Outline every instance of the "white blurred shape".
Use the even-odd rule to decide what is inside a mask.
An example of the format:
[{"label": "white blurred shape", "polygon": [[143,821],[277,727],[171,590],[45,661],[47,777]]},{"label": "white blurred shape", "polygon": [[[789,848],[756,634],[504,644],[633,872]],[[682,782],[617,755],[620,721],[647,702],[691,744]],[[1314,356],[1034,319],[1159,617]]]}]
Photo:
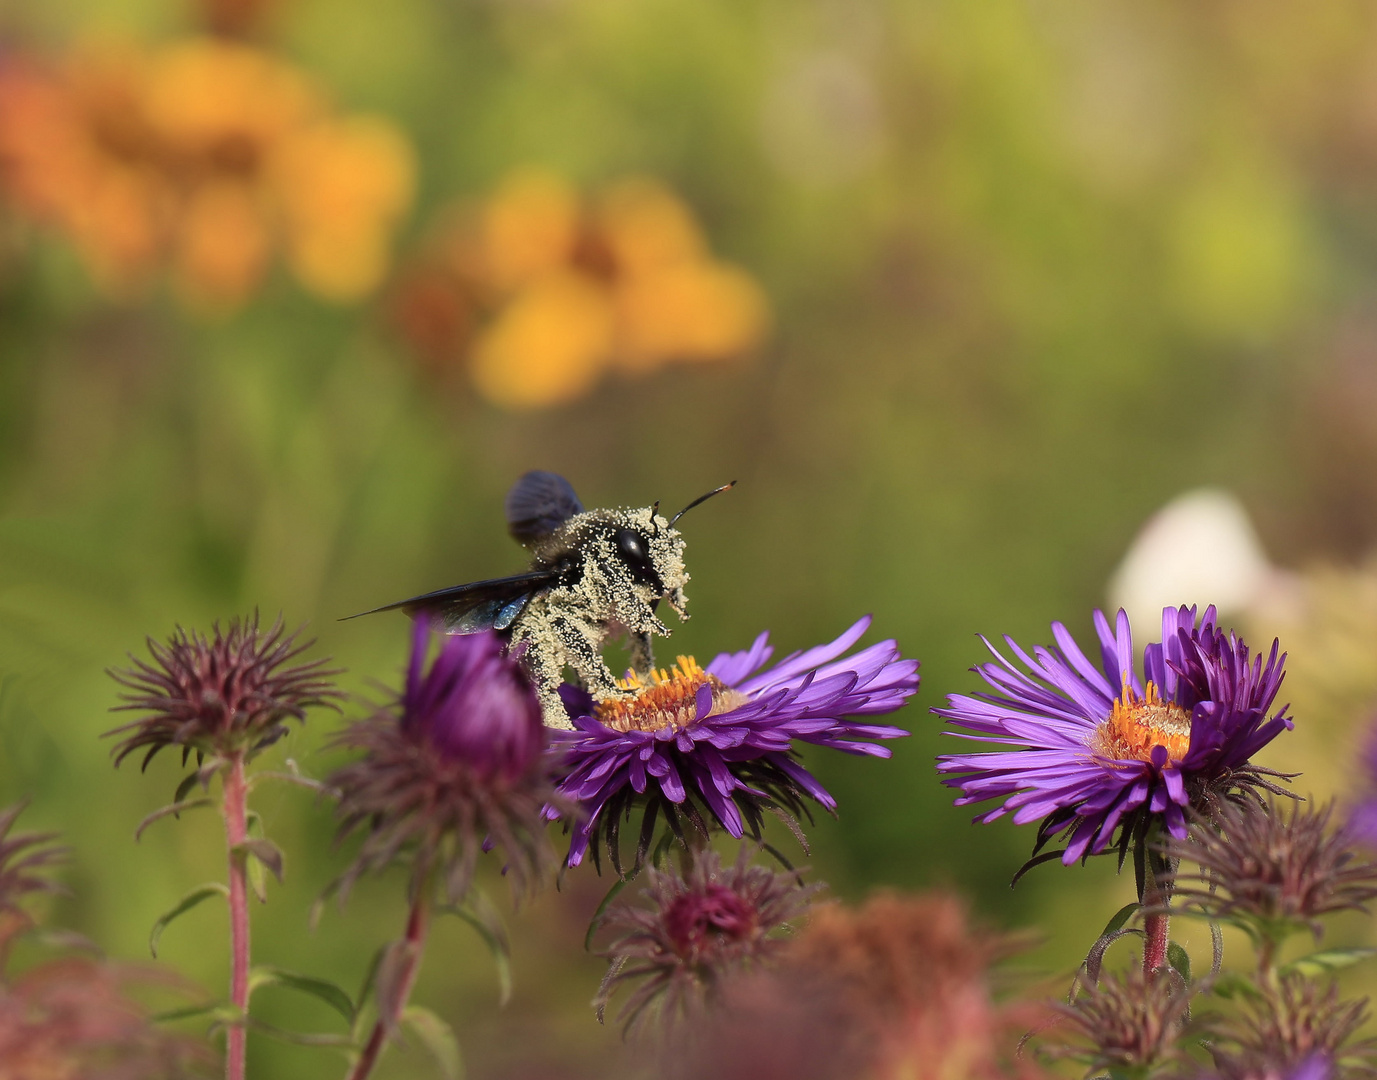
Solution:
[{"label": "white blurred shape", "polygon": [[1221,489],[1203,488],[1187,492],[1172,500],[1146,522],[1108,583],[1111,608],[1123,607],[1140,636],[1146,630],[1145,641],[1159,637],[1161,610],[1167,606],[1216,604],[1222,617],[1242,613],[1261,604],[1285,576],[1270,565],[1246,510],[1235,496]]}]

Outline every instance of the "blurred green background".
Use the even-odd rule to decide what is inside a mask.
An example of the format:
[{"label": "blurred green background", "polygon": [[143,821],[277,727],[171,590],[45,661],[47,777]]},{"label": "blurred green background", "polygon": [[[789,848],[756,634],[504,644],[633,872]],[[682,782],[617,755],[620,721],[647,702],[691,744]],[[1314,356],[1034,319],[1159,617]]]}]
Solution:
[{"label": "blurred green background", "polygon": [[[400,615],[343,623],[337,618],[434,587],[520,570],[522,553],[504,536],[502,496],[522,470],[551,467],[570,477],[587,505],[677,505],[731,478],[740,487],[686,518],[693,619],[660,649],[709,656],[769,628],[784,651],[831,637],[863,612],[923,663],[923,689],[899,720],[914,731],[889,762],[807,755],[842,810],[812,830],[815,874],[848,899],[878,887],[957,886],[992,923],[1041,927],[1048,943],[1025,962],[1038,970],[1069,969],[1133,887],[1108,865],[1040,870],[1009,891],[1032,829],[972,826],[933,776],[941,724],[925,710],[973,684],[979,631],[1044,642],[1053,617],[1085,635],[1113,570],[1148,515],[1185,489],[1218,484],[1243,498],[1275,563],[1306,571],[1289,616],[1235,613],[1260,638],[1290,629],[1306,791],[1350,793],[1349,752],[1377,688],[1377,604],[1361,559],[1377,539],[1377,12],[1356,0],[1309,7],[1274,1],[1147,4],[841,0],[218,0],[9,0],[0,9],[0,68],[60,63],[81,42],[117,39],[154,48],[218,26],[310,76],[341,114],[383,114],[413,147],[415,195],[390,220],[388,269],[355,296],[321,299],[280,266],[222,310],[186,303],[170,273],[127,293],[89,272],[64,226],[0,185],[0,803],[31,795],[28,826],[61,829],[75,851],[55,917],[123,957],[142,957],[152,920],[194,884],[222,875],[223,843],[212,815],[158,824],[135,846],[133,824],[169,798],[179,774],[171,760],[113,773],[103,741],[116,688],[103,672],[153,637],[255,609],[306,623],[354,689],[378,699],[396,682],[409,636]],[[459,347],[440,375],[397,328],[398,289],[454,199],[481,200],[514,171],[533,167],[587,193],[625,176],[654,175],[692,211],[714,256],[745,269],[770,303],[771,331],[733,358],[605,371],[571,399],[545,408],[504,409],[474,391]],[[602,964],[582,952],[582,930],[605,885],[584,867],[515,918],[517,997],[498,1012],[491,960],[457,921],[436,937],[416,997],[455,1023],[474,1076],[602,1076],[620,1041],[587,1010]],[[401,878],[373,882],[308,935],[310,901],[338,867],[329,811],[304,792],[263,788],[256,803],[288,857],[288,880],[254,916],[255,958],[356,983],[371,949],[401,930]],[[208,904],[168,929],[161,956],[217,991],[226,978],[221,912]],[[252,1038],[255,1077],[338,1076],[330,1055]],[[330,766],[319,746],[340,721],[326,712],[272,751],[317,774]],[[254,1005],[282,1026],[334,1031],[329,1011],[270,989]],[[423,1075],[422,1056],[395,1053],[378,1075]],[[1335,634],[1350,666],[1332,675]]]}]

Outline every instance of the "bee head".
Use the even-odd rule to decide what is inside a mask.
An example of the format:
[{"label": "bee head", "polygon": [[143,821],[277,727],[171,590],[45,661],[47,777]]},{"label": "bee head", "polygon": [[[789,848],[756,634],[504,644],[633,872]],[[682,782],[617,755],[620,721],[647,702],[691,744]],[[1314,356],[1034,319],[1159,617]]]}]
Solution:
[{"label": "bee head", "polygon": [[674,608],[682,613],[682,590],[689,577],[684,564],[684,541],[682,536],[659,512],[656,506],[623,512],[612,525],[610,538],[616,557],[636,585],[645,587],[654,599],[666,598]]}]

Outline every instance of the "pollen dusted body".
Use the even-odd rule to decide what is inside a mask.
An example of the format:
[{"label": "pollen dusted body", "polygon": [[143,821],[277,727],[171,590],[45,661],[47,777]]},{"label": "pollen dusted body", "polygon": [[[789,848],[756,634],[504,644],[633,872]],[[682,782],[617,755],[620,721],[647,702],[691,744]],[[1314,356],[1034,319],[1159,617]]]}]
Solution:
[{"label": "pollen dusted body", "polygon": [[661,598],[683,619],[688,619],[683,588],[689,578],[684,562],[684,542],[680,533],[650,507],[633,510],[592,510],[574,516],[554,532],[532,543],[533,570],[554,570],[558,583],[532,596],[511,626],[511,649],[522,657],[535,683],[549,725],[570,727],[558,690],[566,666],[574,671],[589,693],[598,701],[635,694],[620,685],[601,654],[608,639],[623,636],[629,645],[631,669],[640,679],[648,678],[654,667],[652,635],[668,637],[672,631],[654,614]]},{"label": "pollen dusted body", "polygon": [[655,612],[662,600],[686,621],[684,540],[674,525],[683,514],[736,482],[708,492],[668,519],[658,513],[658,503],[651,507],[585,510],[567,479],[550,472],[532,471],[522,476],[507,495],[505,509],[509,533],[530,552],[531,564],[525,573],[442,589],[372,610],[402,610],[447,634],[470,634],[492,629],[505,637],[512,654],[520,659],[538,693],[546,725],[568,729],[572,725],[558,690],[567,668],[597,701],[620,700],[637,692],[618,682],[601,652],[610,637],[626,638],[632,672],[643,684],[655,670],[651,636],[671,634]]}]

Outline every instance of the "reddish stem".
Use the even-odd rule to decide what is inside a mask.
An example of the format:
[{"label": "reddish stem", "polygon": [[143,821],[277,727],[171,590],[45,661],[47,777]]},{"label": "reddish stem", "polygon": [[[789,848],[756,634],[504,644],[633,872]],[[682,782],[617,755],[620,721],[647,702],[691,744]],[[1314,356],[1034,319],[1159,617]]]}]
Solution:
[{"label": "reddish stem", "polygon": [[1169,915],[1165,912],[1145,916],[1144,921],[1145,940],[1143,962],[1144,974],[1150,976],[1156,971],[1166,966],[1169,937]]},{"label": "reddish stem", "polygon": [[389,1014],[380,1013],[373,1027],[366,1045],[354,1067],[348,1075],[348,1080],[365,1080],[373,1069],[389,1034],[396,1026],[412,990],[419,968],[428,929],[429,917],[428,895],[429,883],[423,877],[422,886],[418,888],[410,911],[405,938],[403,965],[398,974],[398,987],[393,1008]]},{"label": "reddish stem", "polygon": [[[248,1010],[250,951],[247,865],[247,855],[241,846],[247,838],[247,809],[243,754],[234,754],[223,777],[223,812],[229,856],[229,895],[232,959],[231,982],[231,1003],[245,1020]],[[229,1026],[227,1035],[226,1080],[244,1080],[246,1059],[246,1025],[241,1021]]]}]

